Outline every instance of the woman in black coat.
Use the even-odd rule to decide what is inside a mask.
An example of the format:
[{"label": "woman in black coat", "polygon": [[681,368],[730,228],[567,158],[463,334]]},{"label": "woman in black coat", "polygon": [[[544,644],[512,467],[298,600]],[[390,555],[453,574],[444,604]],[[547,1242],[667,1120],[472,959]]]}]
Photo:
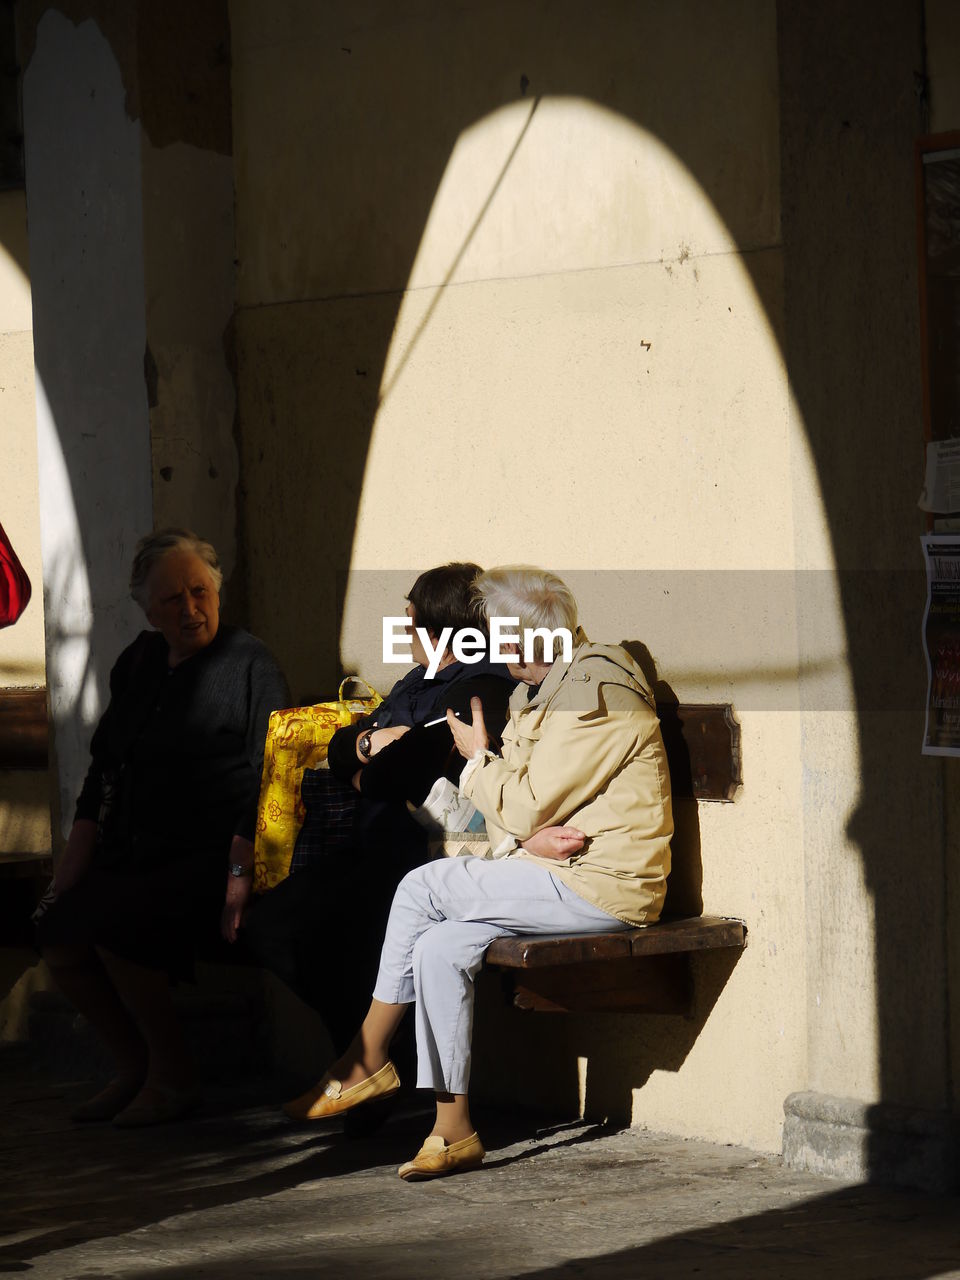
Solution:
[{"label": "woman in black coat", "polygon": [[[448,708],[470,720],[472,696],[479,697],[494,736],[506,722],[508,701],[516,682],[503,663],[457,661],[451,649],[444,650],[434,676],[428,675],[428,656],[413,630],[413,666],[372,714],[334,734],[328,753],[329,771],[305,775],[302,793],[308,816],[297,842],[291,876],[256,900],[245,920],[241,935],[250,958],[276,974],[302,999],[321,1014],[337,1051],[346,1047],[368,1003],[393,893],[403,874],[429,858],[427,831],[410,816],[408,805],[420,806],[438,776],[459,777],[461,763],[445,718]],[[408,593],[408,617],[428,634],[435,649],[445,629],[486,628],[473,589],[481,570],[477,564],[457,562],[436,567],[419,575]],[[353,813],[346,832],[343,811]]]},{"label": "woman in black coat", "polygon": [[242,630],[220,624],[219,597],[222,576],[213,547],[186,530],[167,529],[146,537],[136,548],[130,591],[155,630],[142,633],[120,656],[110,676],[110,702],[92,738],[90,769],[78,800],[74,823],[37,921],[39,946],[61,990],[93,1025],[116,1061],[116,1075],[106,1088],[74,1112],[75,1121],[111,1120],[124,1128],[156,1123],[184,1115],[197,1101],[192,1066],[171,1001],[170,982],[191,975],[194,945],[206,934],[234,940],[252,885],[254,826],[264,743],[270,711],[289,704],[287,685],[274,658],[260,641]]}]

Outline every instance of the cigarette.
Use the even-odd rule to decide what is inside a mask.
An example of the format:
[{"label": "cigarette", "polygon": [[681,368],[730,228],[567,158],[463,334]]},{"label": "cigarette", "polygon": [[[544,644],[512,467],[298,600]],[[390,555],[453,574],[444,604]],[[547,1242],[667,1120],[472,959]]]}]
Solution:
[{"label": "cigarette", "polygon": [[[434,720],[425,723],[422,727],[426,728],[434,726],[438,724],[447,722],[447,717],[445,715]],[[458,718],[460,718],[460,713],[454,711],[454,715]]]}]

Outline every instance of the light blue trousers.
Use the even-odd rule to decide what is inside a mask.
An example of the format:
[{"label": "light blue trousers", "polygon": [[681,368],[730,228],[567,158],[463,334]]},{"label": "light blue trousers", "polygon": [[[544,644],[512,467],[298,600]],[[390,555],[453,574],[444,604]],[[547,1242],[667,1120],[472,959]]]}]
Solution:
[{"label": "light blue trousers", "polygon": [[416,868],[399,883],[391,909],[373,997],[388,1004],[416,1003],[416,1037],[418,1056],[418,1087],[459,1094],[468,1092],[475,975],[491,942],[500,936],[524,934],[602,932],[629,927],[581,898],[543,866],[517,857],[494,861],[473,857],[439,859]]}]

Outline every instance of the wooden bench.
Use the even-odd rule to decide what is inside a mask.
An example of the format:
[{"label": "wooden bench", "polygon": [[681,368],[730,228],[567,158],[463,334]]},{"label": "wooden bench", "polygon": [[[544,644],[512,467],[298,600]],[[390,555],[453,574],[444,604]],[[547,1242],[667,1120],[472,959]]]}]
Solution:
[{"label": "wooden bench", "polygon": [[48,731],[46,689],[0,689],[0,769],[31,770],[48,768]]},{"label": "wooden bench", "polygon": [[[744,948],[747,928],[741,921],[709,916],[667,918],[655,925],[607,934],[512,937],[496,940],[487,951],[485,966],[501,974],[509,1001],[522,1010],[572,1012],[623,1010],[662,1013],[686,1013],[689,1009],[692,989],[690,957],[699,952]],[[740,729],[729,705],[658,705],[675,800],[731,802],[741,784]],[[0,769],[31,770],[48,768],[46,690],[32,690],[0,690]],[[52,875],[50,854],[0,853],[0,876],[23,880]]]},{"label": "wooden bench", "polygon": [[[518,1009],[543,1012],[638,1011],[652,1013],[688,1014],[692,998],[691,957],[700,952],[743,949],[746,944],[746,926],[740,920],[709,916],[690,916],[664,919],[655,925],[603,934],[522,936],[497,939],[486,952],[485,967],[501,974],[507,999]],[[741,784],[740,729],[729,705],[665,705],[657,706],[670,768],[674,800],[731,801]]]},{"label": "wooden bench", "polygon": [[[0,689],[0,770],[16,775],[45,771],[48,766],[48,730],[46,689]],[[53,874],[52,851],[30,851],[14,847],[0,849],[0,877],[4,881],[0,896],[0,943],[7,945],[31,945],[33,936],[29,918],[43,887]],[[23,780],[14,778],[14,786],[19,787]]]}]

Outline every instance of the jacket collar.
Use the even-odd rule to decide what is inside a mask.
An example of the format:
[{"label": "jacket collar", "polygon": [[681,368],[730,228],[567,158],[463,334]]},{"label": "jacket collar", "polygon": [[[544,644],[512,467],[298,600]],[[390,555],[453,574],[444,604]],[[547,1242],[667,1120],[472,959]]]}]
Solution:
[{"label": "jacket collar", "polygon": [[518,711],[528,710],[532,711],[546,707],[569,672],[577,661],[579,653],[583,646],[589,643],[588,638],[582,628],[578,627],[573,637],[573,651],[569,662],[558,660],[553,663],[535,695],[527,700],[526,687],[522,682],[513,696],[518,700]]}]

